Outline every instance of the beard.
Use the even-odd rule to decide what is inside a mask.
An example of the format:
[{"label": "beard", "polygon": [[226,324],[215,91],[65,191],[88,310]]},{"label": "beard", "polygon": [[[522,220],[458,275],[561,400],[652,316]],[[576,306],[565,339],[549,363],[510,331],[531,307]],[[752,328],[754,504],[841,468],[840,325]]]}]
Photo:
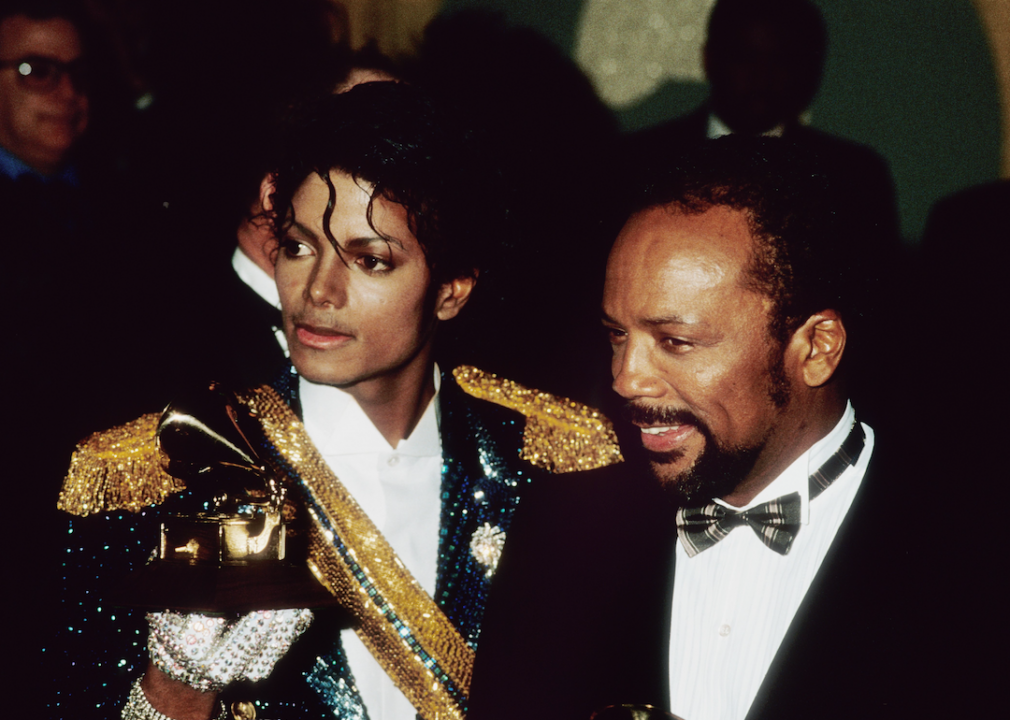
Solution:
[{"label": "beard", "polygon": [[764,446],[763,442],[750,446],[724,446],[718,442],[706,424],[689,411],[650,407],[630,402],[625,407],[625,416],[634,423],[646,425],[671,425],[690,424],[704,437],[703,451],[692,465],[678,472],[673,472],[670,467],[684,458],[683,450],[660,452],[644,449],[644,454],[654,476],[665,492],[678,504],[706,502],[731,493],[753,469]]}]

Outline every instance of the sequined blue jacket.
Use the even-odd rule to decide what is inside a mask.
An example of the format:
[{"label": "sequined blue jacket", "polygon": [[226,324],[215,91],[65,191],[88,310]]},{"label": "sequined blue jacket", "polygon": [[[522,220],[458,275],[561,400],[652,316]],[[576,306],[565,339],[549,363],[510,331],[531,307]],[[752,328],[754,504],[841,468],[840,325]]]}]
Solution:
[{"label": "sequined blue jacket", "polygon": [[[108,592],[133,570],[145,565],[158,544],[159,506],[153,505],[136,512],[112,512],[72,518],[67,531],[59,630],[46,648],[46,675],[54,679],[53,695],[47,699],[51,716],[79,720],[117,718],[132,683],[147,667],[147,626],[143,612],[110,605],[105,599]],[[436,594],[434,599],[465,640],[476,650],[489,582],[486,570],[470,553],[470,538],[486,523],[506,532],[524,489],[545,471],[519,457],[524,445],[530,446],[525,413],[468,395],[449,373],[444,375],[440,392],[440,431],[443,455],[442,502]],[[311,628],[278,664],[270,678],[259,684],[227,688],[221,699],[254,700],[259,718],[367,718],[339,643],[339,630],[348,623],[340,612],[319,611]],[[298,411],[295,376],[288,375],[274,386]],[[620,457],[610,437],[599,437],[607,457]]]}]

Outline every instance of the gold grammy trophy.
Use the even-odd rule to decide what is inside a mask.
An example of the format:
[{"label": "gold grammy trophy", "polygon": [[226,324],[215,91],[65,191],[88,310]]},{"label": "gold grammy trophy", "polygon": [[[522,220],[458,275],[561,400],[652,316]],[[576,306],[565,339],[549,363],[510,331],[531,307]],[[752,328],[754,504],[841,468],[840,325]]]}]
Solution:
[{"label": "gold grammy trophy", "polygon": [[115,595],[115,603],[145,609],[189,611],[209,613],[242,613],[255,610],[330,606],[338,603],[310,572],[306,564],[304,547],[296,541],[294,553],[289,552],[291,523],[297,514],[296,505],[286,501],[287,489],[268,469],[256,447],[267,448],[258,424],[232,394],[213,384],[204,395],[170,405],[161,417],[156,434],[165,472],[187,483],[184,493],[163,503],[159,545],[155,557],[144,567],[131,575]]}]

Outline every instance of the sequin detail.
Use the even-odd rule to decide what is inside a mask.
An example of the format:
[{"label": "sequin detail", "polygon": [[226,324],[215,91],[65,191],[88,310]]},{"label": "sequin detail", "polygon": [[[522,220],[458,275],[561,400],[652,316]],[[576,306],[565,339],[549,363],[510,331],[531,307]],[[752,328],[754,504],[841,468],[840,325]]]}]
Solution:
[{"label": "sequin detail", "polygon": [[507,532],[524,491],[537,477],[542,478],[547,472],[534,467],[519,457],[525,420],[517,411],[470,397],[450,378],[445,378],[440,393],[443,462],[442,499],[436,601],[467,641],[471,648],[477,649],[490,583],[485,569],[473,556],[470,545],[474,532],[486,522]]},{"label": "sequin detail", "polygon": [[315,573],[358,621],[358,635],[425,720],[462,718],[474,654],[449,620],[404,567],[375,526],[333,474],[307,436],[304,427],[274,390],[265,386],[240,396],[261,422],[266,438],[272,445],[270,458],[286,476],[300,479],[313,521],[310,530],[310,564]]},{"label": "sequin detail", "polygon": [[256,610],[237,619],[193,613],[163,612],[147,614],[147,619],[151,630],[148,643],[151,657],[157,667],[168,676],[202,692],[219,691],[236,680],[260,681],[269,676],[275,664],[312,622],[313,614],[309,609]]},{"label": "sequin detail", "polygon": [[368,713],[361,699],[342,646],[338,643],[331,654],[318,656],[311,670],[305,674],[307,683],[320,697],[332,711],[334,716],[342,720],[368,720]]},{"label": "sequin detail", "polygon": [[151,413],[121,426],[93,434],[79,444],[74,453],[58,502],[58,509],[79,516],[124,510],[135,513],[147,506],[158,504],[171,494],[185,489],[184,482],[169,475],[162,468],[161,456],[155,435],[161,413]]},{"label": "sequin detail", "polygon": [[526,417],[521,457],[534,465],[556,473],[562,473],[593,469],[623,461],[612,424],[602,413],[586,405],[547,393],[527,388],[517,383],[469,366],[460,366],[452,372],[460,387],[471,396],[519,411]]},{"label": "sequin detail", "polygon": [[485,523],[473,533],[470,544],[470,549],[473,556],[486,570],[485,574],[488,579],[492,577],[496,569],[505,543],[506,535],[499,527]]}]

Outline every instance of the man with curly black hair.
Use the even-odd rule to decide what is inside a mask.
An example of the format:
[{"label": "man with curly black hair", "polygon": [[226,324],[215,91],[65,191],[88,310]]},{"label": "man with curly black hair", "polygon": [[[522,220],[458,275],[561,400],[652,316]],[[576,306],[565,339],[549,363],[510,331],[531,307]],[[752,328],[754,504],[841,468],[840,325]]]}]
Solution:
[{"label": "man with curly black hair", "polygon": [[[185,556],[191,543],[158,541],[157,517],[171,523],[180,485],[162,473],[159,453],[154,448],[155,415],[94,436],[80,445],[61,496],[61,507],[74,515],[63,596],[69,622],[50,654],[74,667],[74,688],[54,703],[65,717],[107,717],[123,706],[125,718],[204,718],[216,716],[223,701],[238,718],[252,706],[259,717],[462,718],[490,580],[520,497],[544,469],[559,471],[616,461],[620,457],[605,421],[586,408],[529,390],[471,367],[442,373],[433,361],[436,330],[463,310],[478,280],[477,252],[487,233],[480,203],[487,196],[467,153],[467,133],[419,89],[402,83],[368,83],[312,103],[288,126],[264,205],[278,238],[274,269],[291,364],[272,385],[239,391],[215,417],[242,430],[236,438],[285,491],[292,534],[324,588],[340,601],[338,610],[317,609],[312,623],[302,606],[258,607],[264,589],[254,587],[239,605],[256,612],[226,621],[214,614],[169,611],[194,608],[167,599],[145,620],[137,611],[109,611],[108,587],[132,565],[142,565],[152,550]],[[213,476],[188,449],[174,450],[161,434],[172,472],[195,492]]]}]

